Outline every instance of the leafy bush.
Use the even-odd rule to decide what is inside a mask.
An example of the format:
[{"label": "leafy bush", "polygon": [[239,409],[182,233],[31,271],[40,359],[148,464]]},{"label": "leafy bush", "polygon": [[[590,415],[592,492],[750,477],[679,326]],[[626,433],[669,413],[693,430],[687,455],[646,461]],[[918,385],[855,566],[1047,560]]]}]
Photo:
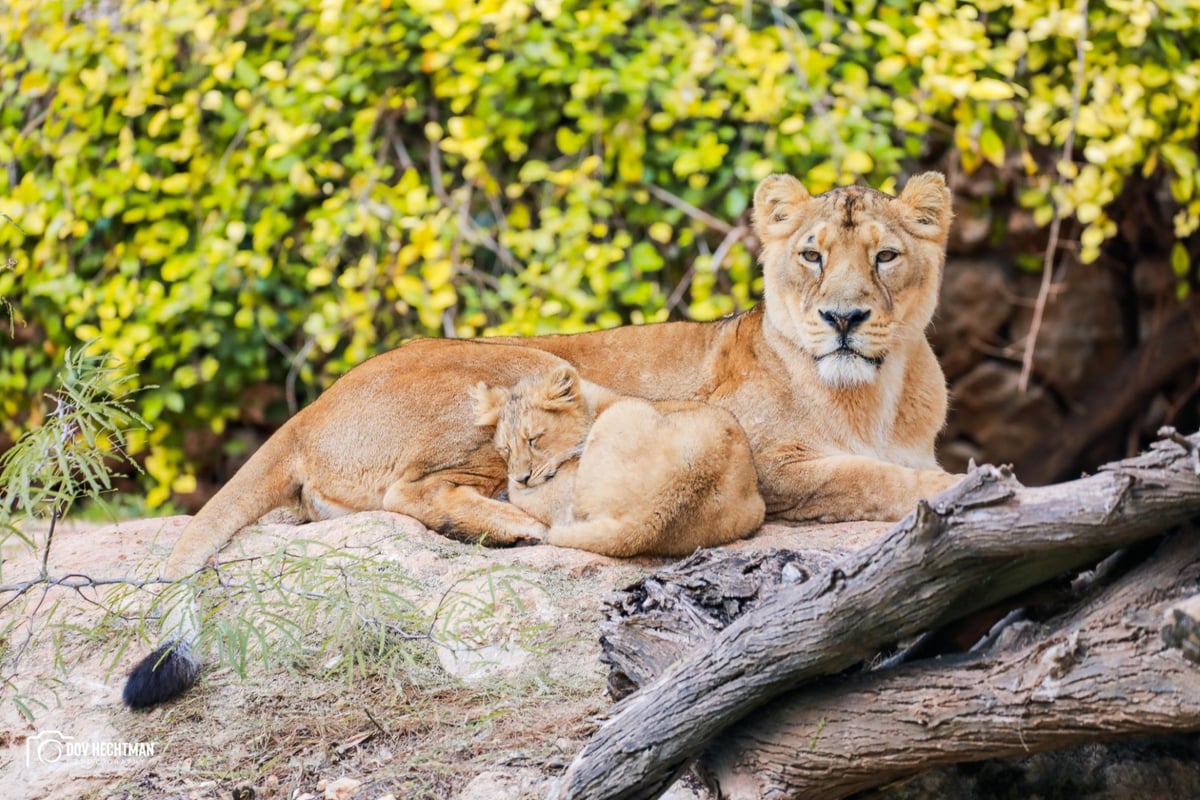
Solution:
[{"label": "leafy bush", "polygon": [[[1200,117],[1200,0],[1115,0],[1078,7],[1051,0],[759,2],[515,0],[381,2],[184,0],[12,0],[0,26],[0,211],[20,225],[0,225],[0,254],[11,252],[16,268],[0,272],[0,291],[28,323],[22,346],[0,350],[0,415],[13,435],[67,347],[92,338],[148,383],[140,408],[154,430],[130,441],[152,480],[151,503],[193,485],[180,447],[189,428],[223,432],[262,384],[298,383],[301,403],[350,366],[415,334],[541,333],[686,316],[706,320],[748,306],[759,292],[745,220],[753,185],[772,170],[801,174],[813,191],[858,181],[889,189],[922,158],[947,152],[967,171],[1003,165],[1021,181],[1021,199],[1044,225],[1056,212],[1078,218],[1083,259],[1092,260],[1117,227],[1105,213],[1134,173],[1166,182],[1178,206],[1174,263],[1182,276],[1193,269],[1183,243],[1200,226],[1200,171],[1195,148]],[[1074,157],[1058,160],[1072,136]]]}]

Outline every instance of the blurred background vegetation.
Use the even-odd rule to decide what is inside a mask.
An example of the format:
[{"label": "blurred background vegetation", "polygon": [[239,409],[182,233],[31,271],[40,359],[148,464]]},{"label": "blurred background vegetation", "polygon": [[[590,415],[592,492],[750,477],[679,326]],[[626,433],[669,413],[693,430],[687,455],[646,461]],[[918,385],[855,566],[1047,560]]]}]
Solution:
[{"label": "blurred background vegetation", "polygon": [[811,1],[597,0],[9,0],[0,14],[0,287],[17,318],[0,342],[0,446],[40,420],[41,403],[68,348],[87,342],[127,372],[150,431],[131,433],[127,450],[144,464],[148,505],[195,496],[198,482],[217,480],[253,441],[235,432],[275,426],[351,366],[416,335],[542,334],[675,318],[711,319],[751,306],[761,294],[747,207],[756,182],[774,170],[798,174],[813,192],[852,182],[893,190],[915,171],[933,167],[950,173],[964,226],[983,219],[976,246],[996,250],[1015,240],[1012,219],[1031,220],[1012,259],[1022,269],[1041,272],[1048,228],[1062,226],[1062,248],[1084,265],[1128,249],[1121,214],[1144,220],[1129,197],[1150,198],[1165,221],[1149,246],[1171,269],[1173,298],[1185,299],[1196,285],[1200,210],[1200,0]]}]

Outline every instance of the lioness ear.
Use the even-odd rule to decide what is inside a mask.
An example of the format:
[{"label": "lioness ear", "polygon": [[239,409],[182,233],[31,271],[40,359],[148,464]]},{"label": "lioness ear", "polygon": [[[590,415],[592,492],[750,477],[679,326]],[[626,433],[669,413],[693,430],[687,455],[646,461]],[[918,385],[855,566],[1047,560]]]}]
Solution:
[{"label": "lioness ear", "polygon": [[900,194],[899,201],[909,207],[912,211],[911,218],[916,227],[915,234],[926,238],[943,239],[947,236],[952,217],[951,194],[942,172],[925,172],[910,179]]},{"label": "lioness ear", "polygon": [[782,174],[773,174],[764,179],[757,188],[754,195],[753,222],[757,237],[764,243],[785,237],[794,232],[800,220],[800,208],[810,199],[810,195],[802,184],[793,176]]},{"label": "lioness ear", "polygon": [[485,428],[496,426],[502,408],[509,398],[509,390],[499,387],[489,387],[485,382],[481,381],[469,389],[469,393],[475,404],[475,422],[477,426]]},{"label": "lioness ear", "polygon": [[569,407],[577,402],[579,395],[579,376],[575,369],[566,365],[556,367],[548,373],[542,387],[541,406],[547,410],[555,410]]}]

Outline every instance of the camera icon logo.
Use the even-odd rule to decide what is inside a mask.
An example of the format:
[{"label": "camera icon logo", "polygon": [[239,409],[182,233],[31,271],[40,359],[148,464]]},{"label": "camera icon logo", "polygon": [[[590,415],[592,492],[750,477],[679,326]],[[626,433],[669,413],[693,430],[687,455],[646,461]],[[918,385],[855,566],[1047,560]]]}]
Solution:
[{"label": "camera icon logo", "polygon": [[51,764],[59,761],[65,753],[65,742],[72,741],[75,737],[66,735],[56,730],[39,731],[39,733],[26,739],[26,763],[28,767],[35,763]]}]

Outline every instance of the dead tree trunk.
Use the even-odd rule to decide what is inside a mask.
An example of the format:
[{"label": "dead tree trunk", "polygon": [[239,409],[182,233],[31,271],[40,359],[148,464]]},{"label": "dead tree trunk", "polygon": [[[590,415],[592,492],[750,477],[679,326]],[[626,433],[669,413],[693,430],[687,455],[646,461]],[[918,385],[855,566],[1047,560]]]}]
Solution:
[{"label": "dead tree trunk", "polygon": [[648,684],[682,656],[776,593],[781,586],[803,582],[828,569],[844,552],[775,550],[733,551],[707,549],[666,568],[626,589],[608,596],[610,615],[601,625],[601,662],[609,665],[608,687],[611,697],[619,700]]},{"label": "dead tree trunk", "polygon": [[666,670],[654,682],[622,703],[617,714],[596,733],[565,774],[557,796],[578,799],[656,798],[719,735],[760,705],[814,678],[840,672],[886,646],[1033,586],[1069,567],[1085,564],[1107,551],[1162,532],[1200,513],[1200,480],[1194,472],[1195,449],[1161,442],[1150,454],[1113,464],[1097,475],[1058,486],[1027,490],[1004,472],[985,467],[919,508],[876,544],[848,556],[807,582],[785,588]]},{"label": "dead tree trunk", "polygon": [[1016,756],[1120,737],[1200,729],[1200,670],[1158,634],[1162,625],[1161,600],[1194,590],[1200,575],[1200,538],[1194,529],[1170,539],[1153,558],[1047,632],[1032,623],[1017,623],[1006,630],[996,648],[985,655],[909,665],[810,685],[772,706],[770,713],[753,715],[715,739],[700,767],[728,800],[815,798],[834,800],[941,765],[963,761]]}]

